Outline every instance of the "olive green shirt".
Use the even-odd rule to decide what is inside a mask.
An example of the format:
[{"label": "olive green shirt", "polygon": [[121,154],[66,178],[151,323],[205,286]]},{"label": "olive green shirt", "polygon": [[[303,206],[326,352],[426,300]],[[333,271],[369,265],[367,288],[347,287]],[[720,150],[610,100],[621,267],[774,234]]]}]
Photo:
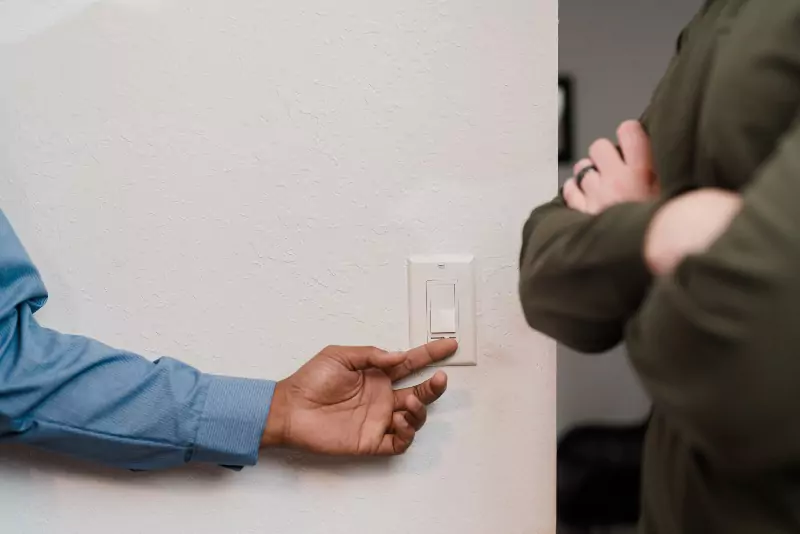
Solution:
[{"label": "olive green shirt", "polygon": [[[779,534],[800,532],[800,121],[800,0],[714,0],[708,1],[681,34],[677,52],[642,118],[651,139],[663,197],[651,203],[617,205],[594,217],[571,210],[558,199],[535,210],[524,227],[520,289],[525,316],[532,327],[582,352],[602,352],[624,341],[633,366],[653,401],[653,415],[646,440],[640,530],[644,534]],[[707,252],[686,258],[668,278],[652,279],[642,260],[643,238],[651,217],[661,203],[689,189],[715,186],[742,192],[744,209]]]}]

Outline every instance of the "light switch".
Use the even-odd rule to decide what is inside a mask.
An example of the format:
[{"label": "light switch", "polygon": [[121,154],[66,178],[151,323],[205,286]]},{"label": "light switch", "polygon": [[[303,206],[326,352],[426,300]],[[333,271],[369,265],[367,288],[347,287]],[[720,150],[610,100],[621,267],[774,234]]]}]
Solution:
[{"label": "light switch", "polygon": [[411,346],[418,346],[437,339],[448,338],[455,338],[459,344],[457,352],[452,356],[436,364],[438,366],[471,366],[477,364],[476,311],[473,265],[473,257],[468,255],[438,255],[436,256],[414,256],[408,260],[409,305],[409,329]]},{"label": "light switch", "polygon": [[432,281],[427,282],[427,291],[429,303],[429,309],[430,333],[433,335],[440,335],[444,337],[448,335],[454,336],[457,331],[457,311],[456,306],[455,283],[443,283]]}]

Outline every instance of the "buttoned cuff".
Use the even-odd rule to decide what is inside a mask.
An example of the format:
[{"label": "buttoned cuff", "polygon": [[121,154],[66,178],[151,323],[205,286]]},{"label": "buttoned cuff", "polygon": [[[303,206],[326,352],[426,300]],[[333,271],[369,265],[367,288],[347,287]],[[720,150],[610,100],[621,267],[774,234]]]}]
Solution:
[{"label": "buttoned cuff", "polygon": [[196,437],[192,461],[212,463],[230,467],[250,466],[256,464],[261,440],[267,420],[276,383],[271,381],[208,375],[204,375],[203,379],[208,381],[206,398]]}]

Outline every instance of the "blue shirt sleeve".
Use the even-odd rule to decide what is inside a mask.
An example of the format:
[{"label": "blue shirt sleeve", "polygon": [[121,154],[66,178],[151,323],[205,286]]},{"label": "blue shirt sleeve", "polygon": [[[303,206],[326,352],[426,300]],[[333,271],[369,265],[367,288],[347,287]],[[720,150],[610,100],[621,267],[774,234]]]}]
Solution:
[{"label": "blue shirt sleeve", "polygon": [[97,462],[130,469],[147,470],[166,468],[192,461],[232,466],[255,465],[275,386],[275,382],[209,375],[171,358],[162,358],[154,362],[132,353],[112,348],[88,338],[61,334],[43,327],[34,319],[34,314],[46,302],[47,292],[39,275],[5,216],[0,210],[0,443],[23,443]]}]

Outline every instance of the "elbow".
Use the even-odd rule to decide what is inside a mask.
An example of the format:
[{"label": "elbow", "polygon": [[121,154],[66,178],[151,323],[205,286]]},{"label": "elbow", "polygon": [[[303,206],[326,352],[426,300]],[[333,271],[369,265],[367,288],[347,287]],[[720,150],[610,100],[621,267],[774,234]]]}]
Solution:
[{"label": "elbow", "polygon": [[542,297],[544,294],[540,289],[539,277],[526,273],[524,268],[522,268],[518,289],[523,314],[528,325],[535,330],[540,330],[545,323],[546,325],[548,315],[544,306]]},{"label": "elbow", "polygon": [[520,280],[519,291],[523,314],[528,325],[533,329],[549,337],[575,351],[587,354],[595,354],[607,352],[615,347],[621,342],[623,334],[621,325],[614,321],[596,321],[569,315],[559,310],[559,306],[548,304],[546,289],[537,277],[525,277]]},{"label": "elbow", "polygon": [[522,278],[519,285],[519,293],[521,305],[524,317],[528,325],[535,330],[540,331],[548,322],[548,315],[541,303],[537,298],[538,293],[535,281],[528,278]]}]

